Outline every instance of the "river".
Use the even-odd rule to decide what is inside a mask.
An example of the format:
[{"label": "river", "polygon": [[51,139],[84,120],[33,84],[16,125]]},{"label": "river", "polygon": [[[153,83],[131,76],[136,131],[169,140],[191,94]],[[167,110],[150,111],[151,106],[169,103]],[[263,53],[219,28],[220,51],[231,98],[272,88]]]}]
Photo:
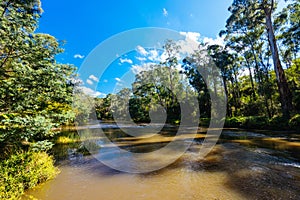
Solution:
[{"label": "river", "polygon": [[[178,159],[168,166],[157,171],[139,174],[131,174],[112,169],[98,161],[93,154],[98,152],[88,153],[83,147],[82,142],[54,146],[54,153],[60,173],[56,178],[26,192],[22,199],[34,198],[44,200],[94,200],[98,199],[113,200],[134,200],[138,199],[149,200],[163,199],[161,200],[192,199],[198,200],[205,199],[221,200],[256,199],[300,199],[300,134],[288,132],[257,132],[234,129],[227,129],[223,130],[221,137],[210,153],[203,159],[198,159],[197,153],[203,141],[206,132],[205,128],[199,128],[196,138],[186,152]],[[113,125],[108,124],[102,127],[111,140],[120,146],[134,152],[149,152],[165,146],[172,138],[178,128],[170,126],[163,129],[160,134],[144,140],[128,137]],[[160,155],[158,159],[164,160],[169,155]],[[190,140],[188,133],[185,140]],[[77,135],[75,131],[68,134]],[[98,127],[94,127],[95,132]]]}]

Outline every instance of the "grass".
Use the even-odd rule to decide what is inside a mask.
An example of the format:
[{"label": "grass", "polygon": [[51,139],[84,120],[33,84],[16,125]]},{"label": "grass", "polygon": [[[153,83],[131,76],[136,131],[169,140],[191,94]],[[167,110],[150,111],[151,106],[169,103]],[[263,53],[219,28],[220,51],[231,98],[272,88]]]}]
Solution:
[{"label": "grass", "polygon": [[58,144],[66,144],[75,143],[79,141],[77,138],[72,138],[64,136],[59,136],[56,141],[55,143]]}]

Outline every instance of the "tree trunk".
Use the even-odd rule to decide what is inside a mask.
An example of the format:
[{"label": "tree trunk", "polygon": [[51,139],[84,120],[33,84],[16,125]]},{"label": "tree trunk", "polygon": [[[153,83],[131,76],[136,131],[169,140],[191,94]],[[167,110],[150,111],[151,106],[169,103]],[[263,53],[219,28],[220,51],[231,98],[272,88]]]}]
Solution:
[{"label": "tree trunk", "polygon": [[255,88],[254,84],[253,77],[250,64],[247,59],[245,56],[245,58],[246,62],[248,70],[249,70],[249,76],[252,90],[251,93],[252,91],[252,96],[254,101],[256,101],[256,97]]},{"label": "tree trunk", "polygon": [[291,117],[290,116],[290,111],[292,106],[291,99],[291,93],[289,89],[288,85],[283,68],[282,67],[279,57],[278,49],[275,36],[272,22],[271,13],[272,11],[265,8],[264,10],[266,18],[266,25],[269,41],[270,48],[272,55],[274,67],[276,74],[277,82],[280,95],[282,111],[284,116],[287,118]]},{"label": "tree trunk", "polygon": [[[223,76],[222,79],[223,77],[223,81],[225,93],[227,101],[228,103],[229,95],[228,88],[226,80],[226,77]],[[227,108],[227,113],[229,117],[232,117],[232,113],[230,105],[228,105]]]}]

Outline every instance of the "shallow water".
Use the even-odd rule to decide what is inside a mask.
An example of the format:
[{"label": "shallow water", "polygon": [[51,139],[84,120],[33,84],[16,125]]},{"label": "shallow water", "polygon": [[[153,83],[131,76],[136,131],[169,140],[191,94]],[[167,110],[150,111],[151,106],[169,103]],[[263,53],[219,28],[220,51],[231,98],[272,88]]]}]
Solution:
[{"label": "shallow water", "polygon": [[[197,152],[201,146],[204,130],[200,128],[197,137],[186,153],[174,163],[158,171],[141,174],[130,174],[114,170],[104,165],[90,155],[84,156],[80,150],[80,144],[65,145],[56,147],[56,157],[61,172],[55,179],[27,192],[22,199],[27,199],[32,196],[38,199],[52,200],[85,199],[89,200],[100,199],[110,200],[127,199],[143,199],[147,200],[154,199],[227,199],[300,199],[300,182],[299,135],[285,133],[272,138],[268,134],[234,130],[224,130],[219,142],[205,159],[199,159]],[[163,130],[160,136],[137,140],[120,133],[119,129],[109,126],[106,130],[106,134],[110,134],[113,141],[123,148],[135,152],[147,152],[160,148],[171,141],[173,133],[172,127]],[[159,159],[166,159],[169,155],[161,155]],[[183,140],[190,140],[188,133]]]}]

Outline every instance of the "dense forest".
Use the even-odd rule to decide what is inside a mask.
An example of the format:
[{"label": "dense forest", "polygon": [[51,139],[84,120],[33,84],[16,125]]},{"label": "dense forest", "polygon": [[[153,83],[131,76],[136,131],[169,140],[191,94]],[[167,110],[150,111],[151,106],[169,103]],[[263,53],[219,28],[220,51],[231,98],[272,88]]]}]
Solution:
[{"label": "dense forest", "polygon": [[[227,101],[227,117],[225,123],[227,127],[255,128],[260,129],[300,129],[300,60],[299,56],[300,38],[300,0],[287,1],[283,10],[278,10],[278,2],[271,0],[234,0],[229,9],[231,16],[227,19],[225,29],[220,31],[220,35],[225,41],[225,46],[213,45],[202,43],[199,49],[179,60],[176,56],[181,49],[180,45],[170,40],[165,42],[164,49],[168,54],[165,60],[136,75],[132,88],[126,88],[115,94],[110,94],[103,98],[94,98],[98,118],[102,120],[113,119],[114,113],[118,112],[118,116],[122,116],[126,111],[128,101],[130,114],[135,122],[149,122],[150,102],[162,106],[167,111],[167,123],[180,124],[181,114],[178,98],[187,100],[194,97],[198,98],[200,113],[200,125],[207,125],[211,116],[211,103],[210,90],[207,86],[199,69],[199,55],[203,50],[207,51],[215,64],[220,70]],[[20,197],[24,190],[56,176],[57,170],[53,165],[53,158],[46,153],[54,144],[49,140],[55,135],[54,128],[67,124],[72,124],[76,116],[89,117],[79,109],[72,109],[74,80],[76,76],[75,67],[71,65],[58,63],[54,57],[63,51],[62,47],[63,42],[47,34],[36,33],[38,23],[43,11],[39,0],[2,0],[0,4],[0,143],[0,199],[12,199]],[[157,79],[156,84],[141,84],[144,80],[153,78]],[[183,75],[188,78],[187,82],[182,79]],[[117,97],[118,101],[111,101]]]}]

